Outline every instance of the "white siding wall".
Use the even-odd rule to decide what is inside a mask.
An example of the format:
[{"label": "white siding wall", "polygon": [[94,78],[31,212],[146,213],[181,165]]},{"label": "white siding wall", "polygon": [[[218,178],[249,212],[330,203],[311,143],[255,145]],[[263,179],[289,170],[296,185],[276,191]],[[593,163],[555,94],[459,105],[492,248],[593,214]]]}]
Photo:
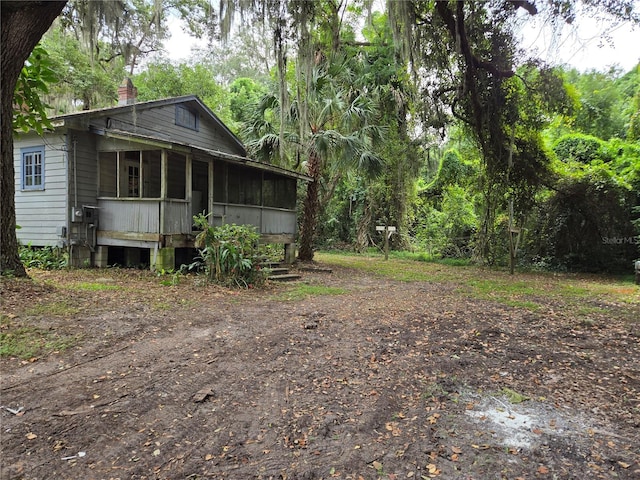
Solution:
[{"label": "white siding wall", "polygon": [[[61,226],[67,226],[68,197],[67,186],[67,157],[65,135],[47,135],[40,137],[34,134],[20,136],[14,143],[14,153],[16,222],[21,227],[17,232],[17,237],[21,243],[36,246],[54,246],[61,245],[62,238],[57,235],[57,228]],[[21,190],[22,167],[21,162],[22,155],[21,149],[27,147],[36,147],[45,145],[44,164],[44,190],[35,190],[25,191]]]}]

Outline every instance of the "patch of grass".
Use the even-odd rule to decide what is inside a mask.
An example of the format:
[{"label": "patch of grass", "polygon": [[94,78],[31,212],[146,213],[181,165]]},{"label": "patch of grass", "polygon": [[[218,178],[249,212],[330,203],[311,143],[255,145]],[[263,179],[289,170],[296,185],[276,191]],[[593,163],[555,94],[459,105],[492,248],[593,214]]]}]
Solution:
[{"label": "patch of grass", "polygon": [[508,399],[511,404],[518,404],[530,400],[530,397],[524,395],[509,388],[505,387],[502,390],[502,394]]},{"label": "patch of grass", "polygon": [[169,311],[174,305],[168,302],[157,302],[152,305],[153,310],[158,311]]},{"label": "patch of grass", "polygon": [[565,297],[569,298],[582,299],[590,296],[591,293],[593,293],[593,285],[591,289],[590,289],[577,285],[573,283],[562,283],[560,286],[560,293]]},{"label": "patch of grass", "polygon": [[316,259],[322,263],[356,269],[395,280],[411,282],[415,281],[448,282],[458,285],[460,293],[479,299],[492,301],[532,311],[539,311],[545,304],[552,303],[561,306],[568,312],[578,315],[586,300],[600,299],[626,306],[640,307],[640,287],[634,285],[627,278],[621,279],[601,276],[585,277],[568,274],[520,272],[510,276],[506,271],[462,264],[456,265],[457,261],[440,263],[426,262],[418,255],[406,253],[391,254],[389,260],[385,261],[382,255],[369,253],[361,255],[329,252],[317,252]]},{"label": "patch of grass", "polygon": [[587,316],[595,314],[596,315],[602,315],[607,314],[607,310],[600,307],[594,306],[580,305],[576,307],[575,314],[579,316]]},{"label": "patch of grass", "polygon": [[415,252],[397,251],[393,251],[389,253],[390,258],[403,259],[424,262],[434,262],[438,260],[435,257],[426,252]]},{"label": "patch of grass", "polygon": [[124,288],[117,285],[112,285],[103,283],[87,282],[79,282],[67,286],[66,288],[75,290],[94,291],[120,290]]},{"label": "patch of grass", "polygon": [[329,295],[341,295],[347,293],[347,290],[342,288],[303,284],[301,283],[289,288],[287,291],[282,293],[277,296],[277,300],[290,301],[301,300],[310,296]]},{"label": "patch of grass", "polygon": [[24,325],[12,320],[8,315],[0,315],[0,356],[5,357],[17,357],[23,359],[29,359],[44,355],[53,352],[61,352],[75,345],[78,341],[79,337],[70,335],[60,334],[54,331],[33,326]]},{"label": "patch of grass", "polygon": [[317,260],[324,263],[361,270],[366,272],[400,281],[446,281],[459,275],[459,272],[454,276],[453,268],[439,264],[420,261],[401,259],[391,257],[386,262],[383,256],[379,255],[351,255],[322,252],[316,254]]}]

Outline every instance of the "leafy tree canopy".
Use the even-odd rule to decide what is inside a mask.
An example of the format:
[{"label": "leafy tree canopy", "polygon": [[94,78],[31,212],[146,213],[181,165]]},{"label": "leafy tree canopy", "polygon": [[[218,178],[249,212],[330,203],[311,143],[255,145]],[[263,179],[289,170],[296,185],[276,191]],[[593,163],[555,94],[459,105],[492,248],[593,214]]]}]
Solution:
[{"label": "leafy tree canopy", "polygon": [[34,49],[22,69],[18,78],[14,95],[14,103],[13,128],[14,132],[34,130],[40,134],[51,125],[47,117],[47,111],[48,105],[44,103],[42,99],[49,91],[49,85],[54,85],[58,80],[53,64],[47,52],[42,46],[38,45]]}]

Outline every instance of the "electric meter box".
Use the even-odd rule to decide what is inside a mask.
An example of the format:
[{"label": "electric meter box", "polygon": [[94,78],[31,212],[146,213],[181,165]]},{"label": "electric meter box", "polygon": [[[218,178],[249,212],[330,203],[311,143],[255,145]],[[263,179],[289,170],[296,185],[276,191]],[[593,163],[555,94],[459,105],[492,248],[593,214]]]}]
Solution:
[{"label": "electric meter box", "polygon": [[73,223],[79,223],[83,222],[83,209],[79,207],[71,207],[71,215],[70,215],[72,224]]},{"label": "electric meter box", "polygon": [[83,214],[85,223],[93,224],[94,226],[98,226],[99,214],[99,208],[96,206],[83,206]]}]

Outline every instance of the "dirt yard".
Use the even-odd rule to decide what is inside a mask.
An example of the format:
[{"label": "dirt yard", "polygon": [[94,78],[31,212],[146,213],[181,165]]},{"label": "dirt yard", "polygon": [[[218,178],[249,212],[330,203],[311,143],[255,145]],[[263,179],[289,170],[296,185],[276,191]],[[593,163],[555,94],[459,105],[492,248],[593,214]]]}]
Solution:
[{"label": "dirt yard", "polygon": [[[570,279],[517,275],[517,281],[548,284],[549,291],[532,292],[512,304],[490,294],[479,295],[472,282],[454,279],[470,272],[425,264],[417,268],[446,269],[452,280],[399,281],[332,264],[332,273],[304,271],[301,284],[270,284],[264,289],[237,291],[201,285],[195,277],[181,278],[177,284],[147,272],[110,269],[62,272],[30,272],[34,281],[4,280],[2,286],[2,332],[7,343],[16,330],[34,331],[52,346],[32,358],[1,357],[1,479],[439,479],[640,479],[640,288],[630,284],[613,295],[603,286],[599,295],[580,296],[585,287],[573,283],[574,296],[555,295]],[[478,282],[494,273],[473,270]]]}]

